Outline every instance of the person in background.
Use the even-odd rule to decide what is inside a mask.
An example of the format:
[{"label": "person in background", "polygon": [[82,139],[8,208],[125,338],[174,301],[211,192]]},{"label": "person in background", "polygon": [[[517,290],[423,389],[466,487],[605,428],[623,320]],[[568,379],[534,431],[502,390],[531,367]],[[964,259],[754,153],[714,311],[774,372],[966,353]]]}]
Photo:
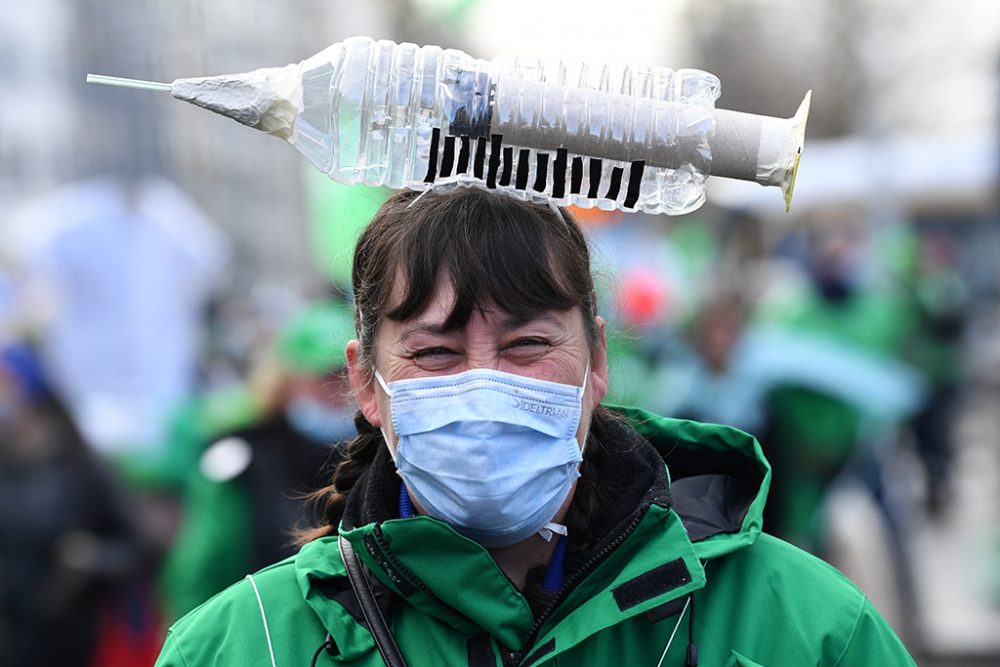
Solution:
[{"label": "person in background", "polygon": [[837,507],[835,489],[858,488],[871,499],[891,561],[892,586],[898,603],[894,626],[906,637],[917,637],[921,626],[907,528],[912,507],[888,492],[885,471],[907,421],[914,415],[926,390],[923,374],[906,360],[906,351],[918,324],[911,300],[896,282],[879,274],[874,233],[863,219],[836,212],[830,219],[821,215],[807,240],[808,287],[799,300],[789,300],[779,321],[770,323],[785,331],[781,363],[798,366],[799,372],[775,379],[769,387],[766,404],[768,417],[764,450],[774,469],[775,503],[765,517],[773,533],[821,557],[834,555],[838,543],[832,527]]},{"label": "person in background", "polygon": [[912,295],[917,313],[917,325],[913,334],[912,357],[920,363],[929,380],[930,390],[912,422],[916,450],[925,473],[926,487],[926,508],[929,516],[939,520],[945,513],[952,495],[951,482],[954,459],[952,431],[960,406],[964,375],[961,348],[970,308],[969,289],[959,271],[957,251],[952,240],[945,235],[929,233],[919,238],[918,255],[912,281]]},{"label": "person in background", "polygon": [[[866,277],[871,268],[870,243],[859,220],[823,217],[808,238],[806,265],[810,282],[800,298],[785,304],[781,313],[772,313],[772,326],[779,327],[788,335],[784,357],[795,360],[802,369],[813,369],[814,379],[807,372],[771,381],[767,397],[768,433],[765,449],[772,464],[782,474],[774,479],[783,503],[775,509],[770,529],[777,535],[821,555],[825,536],[824,501],[833,481],[851,466],[853,475],[864,477],[873,494],[881,493],[881,473],[874,452],[879,439],[898,430],[908,415],[909,401],[898,401],[902,408],[882,410],[894,398],[887,393],[868,390],[869,383],[860,377],[894,377],[909,333],[914,329],[913,313],[902,293],[892,285],[883,285]],[[891,518],[886,506],[885,518]]]},{"label": "person in background", "polygon": [[479,188],[459,187],[448,191],[402,192],[388,200],[357,242],[353,267],[356,339],[345,346],[350,378],[363,418],[328,486],[314,496],[321,511],[316,528],[300,534],[304,547],[293,557],[248,576],[172,626],[159,659],[160,667],[214,665],[518,665],[548,667],[555,665],[913,665],[901,642],[861,592],[829,565],[761,531],[761,514],[772,475],[755,439],[732,428],[662,418],[639,409],[612,409],[601,405],[609,383],[603,318],[598,315],[587,241],[570,213]]},{"label": "person in background", "polygon": [[678,394],[672,412],[673,416],[733,426],[752,434],[760,441],[764,440],[766,382],[760,370],[755,368],[751,345],[746,334],[751,313],[745,299],[734,291],[714,295],[706,301],[691,323],[688,333],[692,353],[678,367],[677,373],[684,375],[684,382],[676,382],[670,389]]},{"label": "person in background", "polygon": [[16,667],[42,665],[86,666],[108,638],[104,622],[122,592],[140,569],[144,556],[127,503],[109,469],[88,449],[63,405],[52,390],[42,366],[31,346],[19,343],[0,348],[0,664]]},{"label": "person in background", "polygon": [[282,328],[270,356],[261,363],[250,383],[261,414],[255,424],[222,435],[204,451],[184,502],[184,521],[166,563],[162,586],[170,617],[177,618],[248,573],[292,554],[292,531],[307,519],[300,498],[324,484],[326,467],[336,444],[355,436],[354,406],[349,404],[343,349],[354,326],[348,305],[326,300],[305,307]]}]

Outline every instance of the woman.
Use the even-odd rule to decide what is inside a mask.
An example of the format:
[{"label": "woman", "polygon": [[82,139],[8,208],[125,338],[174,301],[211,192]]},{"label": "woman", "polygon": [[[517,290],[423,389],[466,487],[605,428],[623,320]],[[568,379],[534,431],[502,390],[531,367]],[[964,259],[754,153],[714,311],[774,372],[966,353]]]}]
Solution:
[{"label": "woman", "polygon": [[355,322],[359,338],[346,346],[351,382],[360,406],[357,436],[320,499],[321,522],[296,556],[248,577],[174,625],[158,664],[394,665],[393,642],[407,665],[694,665],[703,665],[913,664],[902,645],[861,593],[829,566],[760,532],[760,516],[771,474],[756,442],[741,432],[600,406],[607,384],[603,320],[597,315],[586,241],[569,214],[482,190],[461,188],[451,192],[401,193],[385,204],[359,240],[354,259]]}]

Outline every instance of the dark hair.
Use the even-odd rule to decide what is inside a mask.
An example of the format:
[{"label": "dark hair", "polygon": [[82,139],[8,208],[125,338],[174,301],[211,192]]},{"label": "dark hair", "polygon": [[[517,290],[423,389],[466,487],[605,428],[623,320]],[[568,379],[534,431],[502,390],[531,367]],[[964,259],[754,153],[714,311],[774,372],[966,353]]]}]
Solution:
[{"label": "dark hair", "polygon": [[[402,322],[422,313],[433,297],[439,276],[446,275],[455,291],[456,302],[444,326],[451,331],[465,326],[474,310],[494,306],[511,315],[530,317],[548,309],[567,310],[579,306],[592,344],[597,342],[595,294],[586,239],[569,213],[478,188],[461,188],[447,193],[429,192],[422,196],[410,191],[395,195],[380,210],[360,238],[355,251],[352,279],[355,303],[355,322],[364,359],[371,361],[378,328],[383,317]],[[390,303],[397,276],[401,277],[407,290],[401,302],[390,310]]]},{"label": "dark hair", "polygon": [[[596,296],[586,238],[570,213],[478,188],[461,187],[448,192],[432,191],[422,194],[405,190],[385,202],[359,239],[354,254],[353,277],[355,323],[360,344],[360,362],[373,370],[376,338],[383,318],[402,322],[420,314],[429,305],[441,277],[450,280],[457,298],[444,326],[452,331],[464,327],[474,312],[495,307],[515,317],[529,318],[545,311],[579,308],[592,350],[602,342],[596,322]],[[347,445],[344,460],[337,466],[330,485],[311,496],[322,526],[299,534],[300,543],[335,533],[348,493],[383,443],[381,432],[369,424],[359,412],[356,418],[359,435]],[[391,303],[397,280],[401,280],[405,290],[398,304]],[[580,498],[580,484],[576,495],[583,504],[593,504],[586,498]],[[586,460],[580,472],[586,476]]]}]

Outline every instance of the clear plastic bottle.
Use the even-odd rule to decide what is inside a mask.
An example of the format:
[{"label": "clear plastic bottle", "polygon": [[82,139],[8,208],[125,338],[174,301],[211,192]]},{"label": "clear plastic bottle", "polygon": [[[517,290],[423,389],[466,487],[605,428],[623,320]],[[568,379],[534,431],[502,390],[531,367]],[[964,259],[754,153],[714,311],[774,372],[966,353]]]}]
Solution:
[{"label": "clear plastic bottle", "polygon": [[[704,200],[704,181],[710,167],[709,138],[713,128],[713,105],[719,94],[719,80],[707,72],[650,67],[635,68],[506,59],[480,60],[456,50],[356,37],[331,46],[297,65],[256,71],[254,87],[294,89],[287,79],[301,81],[300,91],[284,93],[282,99],[299,94],[293,129],[283,135],[317,167],[339,182],[419,189],[441,182],[479,181],[487,187],[509,190],[521,197],[546,196],[559,204],[677,214],[696,209]],[[215,93],[225,89],[224,77],[179,80],[173,83],[174,95],[221,113],[235,104],[206,93],[206,84],[215,81]],[[246,114],[227,114],[247,124]],[[266,119],[254,125],[267,129]]]},{"label": "clear plastic bottle", "polygon": [[652,67],[625,67],[517,59],[478,60],[460,51],[356,36],[331,46],[301,63],[237,74],[176,80],[169,84],[87,75],[94,82],[169,91],[172,95],[286,139],[328,176],[343,183],[422,189],[434,184],[475,182],[526,197],[548,198],[560,204],[680,215],[698,208],[704,200],[708,173],[781,187],[789,204],[804,137],[809,94],[794,117],[786,120],[713,108],[721,87],[716,76],[699,70]]}]

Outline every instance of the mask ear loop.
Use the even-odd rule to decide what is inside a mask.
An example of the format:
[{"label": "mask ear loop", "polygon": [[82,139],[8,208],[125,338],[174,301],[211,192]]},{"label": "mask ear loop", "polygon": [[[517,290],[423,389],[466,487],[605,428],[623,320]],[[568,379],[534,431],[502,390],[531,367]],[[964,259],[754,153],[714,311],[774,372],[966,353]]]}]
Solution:
[{"label": "mask ear loop", "polygon": [[377,381],[388,397],[392,398],[393,392],[389,387],[387,383],[377,369],[374,372],[374,376]]},{"label": "mask ear loop", "polygon": [[[591,362],[588,357],[587,365],[585,371],[582,385],[579,386],[581,407],[581,417],[582,419],[583,408],[582,403],[586,392],[589,375],[591,368]],[[581,449],[581,456],[584,454],[589,436],[589,424],[588,429],[583,435],[583,441],[580,445]]]},{"label": "mask ear loop", "polygon": [[[399,441],[397,435],[397,441],[395,446],[390,444],[390,439],[383,424],[380,429],[390,455],[394,463],[396,463],[396,449]],[[374,376],[376,380],[390,399],[392,398],[393,393],[377,368],[374,372]],[[390,411],[391,409],[391,402],[390,404]],[[397,470],[397,474],[399,474],[398,469]]]},{"label": "mask ear loop", "polygon": [[582,394],[585,393],[590,372],[591,368],[591,361],[588,356],[588,359],[586,367],[582,384],[580,387],[582,391],[581,394],[581,402],[582,400]]}]

